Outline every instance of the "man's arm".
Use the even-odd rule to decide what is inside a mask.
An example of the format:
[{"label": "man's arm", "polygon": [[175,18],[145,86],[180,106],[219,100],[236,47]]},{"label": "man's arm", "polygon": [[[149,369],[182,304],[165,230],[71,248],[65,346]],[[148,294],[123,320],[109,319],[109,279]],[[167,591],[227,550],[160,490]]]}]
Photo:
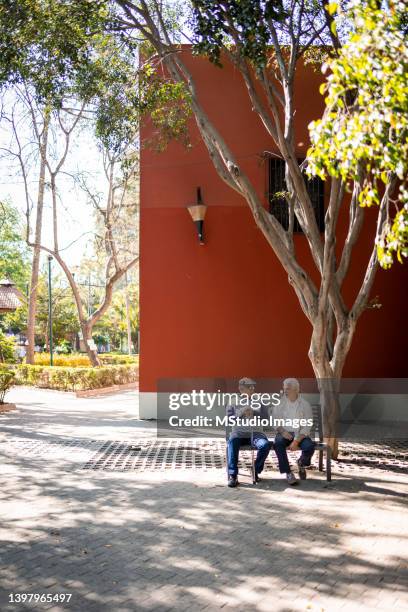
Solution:
[{"label": "man's arm", "polygon": [[[274,418],[286,419],[285,402],[285,398],[283,397],[278,405],[273,407],[272,412]],[[281,436],[288,440],[291,440],[293,436],[282,426],[277,426],[276,430]]]},{"label": "man's arm", "polygon": [[[307,425],[299,426],[297,434],[291,445],[289,446],[289,450],[296,450],[299,446],[303,439],[309,436],[311,430],[311,426]],[[302,406],[299,417],[301,419],[313,419],[313,414],[311,406],[307,401],[302,398]]]},{"label": "man's arm", "polygon": [[[313,422],[313,413],[312,408],[309,402],[302,398],[302,407],[301,414],[300,418]],[[297,438],[299,442],[305,438],[310,436],[312,425],[300,425]]]}]

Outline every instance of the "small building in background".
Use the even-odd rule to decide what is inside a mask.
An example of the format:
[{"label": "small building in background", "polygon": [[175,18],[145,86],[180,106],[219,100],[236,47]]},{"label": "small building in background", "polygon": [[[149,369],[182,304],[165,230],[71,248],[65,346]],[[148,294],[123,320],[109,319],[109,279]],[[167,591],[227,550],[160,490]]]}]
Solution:
[{"label": "small building in background", "polygon": [[24,300],[23,295],[11,281],[7,279],[0,280],[0,314],[4,314],[6,313],[13,312],[22,305]]}]

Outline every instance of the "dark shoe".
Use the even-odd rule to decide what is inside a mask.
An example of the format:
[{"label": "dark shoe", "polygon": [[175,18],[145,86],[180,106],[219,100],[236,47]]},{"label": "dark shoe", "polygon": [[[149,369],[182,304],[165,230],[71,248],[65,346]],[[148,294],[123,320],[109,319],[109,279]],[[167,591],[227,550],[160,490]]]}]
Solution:
[{"label": "dark shoe", "polygon": [[228,487],[235,488],[233,487],[237,487],[238,483],[238,480],[236,476],[230,475],[228,479]]},{"label": "dark shoe", "polygon": [[261,481],[262,480],[256,472],[255,477],[255,482],[257,483]]},{"label": "dark shoe", "polygon": [[302,465],[300,460],[299,458],[297,462],[298,466],[299,473],[299,477],[301,480],[305,480],[307,477],[305,466]]},{"label": "dark shoe", "polygon": [[286,477],[288,484],[293,486],[298,484],[298,481],[295,475],[291,472],[290,472],[286,474]]}]

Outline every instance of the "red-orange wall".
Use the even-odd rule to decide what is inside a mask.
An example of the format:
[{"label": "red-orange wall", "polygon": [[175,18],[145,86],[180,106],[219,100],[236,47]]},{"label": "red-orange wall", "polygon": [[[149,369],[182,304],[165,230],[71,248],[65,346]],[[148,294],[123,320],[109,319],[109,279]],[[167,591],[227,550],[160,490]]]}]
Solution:
[{"label": "red-orange wall", "polygon": [[[190,150],[173,141],[162,154],[143,147],[141,157],[141,213],[140,326],[141,336],[140,391],[155,391],[157,379],[164,378],[223,377],[306,377],[314,375],[307,357],[311,329],[301,310],[285,273],[256,225],[245,201],[218,178],[192,120]],[[266,172],[260,156],[264,150],[273,151],[274,145],[251,107],[245,88],[238,73],[230,66],[219,69],[185,51],[184,56],[194,75],[202,104],[260,193],[264,197]],[[407,377],[408,371],[405,354],[408,343],[408,328],[406,320],[408,266],[396,264],[390,272],[379,271],[373,294],[378,295],[383,306],[381,310],[368,310],[362,316],[344,374],[350,377]],[[298,76],[296,90],[296,126],[299,157],[307,150],[307,124],[322,113],[323,102],[318,90],[321,77],[310,69],[304,69]],[[367,210],[368,222],[356,250],[350,278],[346,284],[346,298],[350,301],[358,287],[374,234],[369,229],[377,211]],[[204,200],[208,207],[205,223],[205,246],[199,246],[195,227],[185,207],[195,201],[196,186],[201,186]],[[296,246],[301,263],[309,270],[313,269],[305,237],[296,235]],[[344,236],[348,213],[345,208],[338,238]],[[142,132],[142,142],[152,135],[146,125]]]}]

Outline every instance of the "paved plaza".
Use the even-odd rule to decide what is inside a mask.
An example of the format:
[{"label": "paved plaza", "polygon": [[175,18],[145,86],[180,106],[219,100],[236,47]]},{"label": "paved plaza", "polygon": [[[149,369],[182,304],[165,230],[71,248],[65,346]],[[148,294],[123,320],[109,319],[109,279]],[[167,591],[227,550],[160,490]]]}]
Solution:
[{"label": "paved plaza", "polygon": [[[254,487],[244,474],[239,488],[232,490],[225,486],[225,472],[219,458],[197,470],[182,461],[177,469],[168,469],[165,459],[169,451],[157,451],[164,461],[142,466],[138,460],[140,449],[155,444],[155,423],[138,420],[137,393],[132,391],[106,396],[77,399],[74,394],[16,387],[7,398],[18,404],[18,410],[0,415],[0,612],[20,610],[59,610],[107,612],[185,610],[323,611],[408,610],[408,562],[407,477],[402,460],[360,464],[347,461],[333,463],[333,481],[329,484],[317,470],[311,470],[307,480],[297,487],[289,487],[279,476],[272,461],[263,480]],[[26,593],[49,595],[71,594],[70,602],[16,602]],[[209,456],[215,454],[211,441],[203,442]]]}]

